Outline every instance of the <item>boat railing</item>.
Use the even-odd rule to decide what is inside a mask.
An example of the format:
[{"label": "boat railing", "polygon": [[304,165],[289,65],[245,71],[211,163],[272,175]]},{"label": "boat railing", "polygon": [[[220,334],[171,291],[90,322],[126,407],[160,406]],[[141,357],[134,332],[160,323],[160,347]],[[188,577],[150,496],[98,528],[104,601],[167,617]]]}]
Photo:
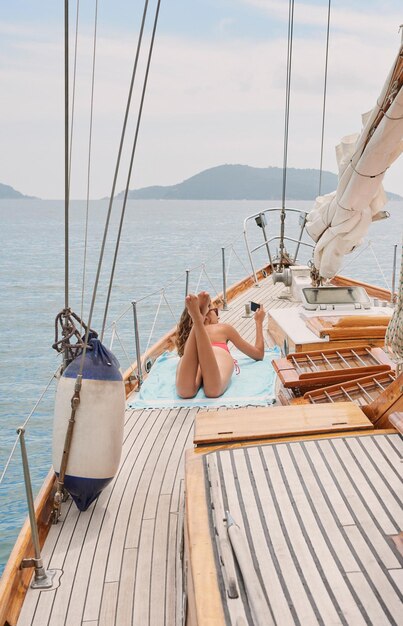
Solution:
[{"label": "boat railing", "polygon": [[[283,208],[279,207],[272,207],[253,214],[245,218],[244,222],[243,231],[245,242],[255,284],[257,284],[257,273],[254,261],[254,254],[261,249],[266,248],[269,262],[273,271],[275,265],[278,260],[273,254],[269,245],[276,241],[281,241],[281,235],[274,235],[270,236],[268,233],[269,228],[268,219],[273,213],[281,214]],[[296,247],[291,261],[294,265],[297,261],[299,250],[301,245],[314,248],[313,244],[302,240],[306,224],[308,212],[303,210],[290,207],[286,209],[286,213],[295,214],[299,214],[300,231],[297,238],[284,235],[283,240],[295,243]],[[261,228],[263,236],[263,242],[253,247],[251,243],[250,228],[252,223]]]},{"label": "boat railing", "polygon": [[30,558],[23,558],[20,564],[21,569],[34,567],[34,576],[31,585],[32,588],[41,589],[47,589],[51,587],[55,571],[51,570],[45,570],[41,555],[38,528],[36,520],[32,485],[25,439],[26,427],[42,402],[52,384],[57,378],[60,371],[60,365],[54,372],[42,393],[22,425],[17,428],[17,436],[14,441],[0,477],[0,488],[5,478],[19,443],[20,445],[23,474],[27,505],[28,514],[30,523],[32,541],[34,549],[34,556]]},{"label": "boat railing", "polygon": [[[150,372],[153,362],[149,355],[149,349],[156,330],[157,324],[161,317],[162,308],[168,311],[169,315],[165,317],[165,327],[161,332],[168,332],[178,322],[183,304],[184,297],[189,294],[192,277],[195,277],[191,290],[196,293],[204,288],[214,294],[214,298],[221,301],[223,310],[228,310],[227,284],[235,259],[243,271],[238,276],[251,276],[250,272],[236,249],[237,244],[244,238],[242,232],[240,237],[222,246],[219,251],[196,265],[187,269],[163,287],[152,291],[139,298],[133,300],[113,322],[110,327],[110,339],[109,348],[112,350],[116,341],[119,343],[120,349],[132,370],[130,378],[137,381],[140,388],[144,378],[144,374]],[[120,326],[131,311],[134,334],[135,360],[129,356],[129,352],[121,335]],[[154,312],[148,337],[142,330],[141,326],[145,321],[141,305],[154,298]],[[133,339],[129,340],[133,347]],[[170,326],[166,325],[169,319]],[[144,340],[146,345],[144,350]]]}]

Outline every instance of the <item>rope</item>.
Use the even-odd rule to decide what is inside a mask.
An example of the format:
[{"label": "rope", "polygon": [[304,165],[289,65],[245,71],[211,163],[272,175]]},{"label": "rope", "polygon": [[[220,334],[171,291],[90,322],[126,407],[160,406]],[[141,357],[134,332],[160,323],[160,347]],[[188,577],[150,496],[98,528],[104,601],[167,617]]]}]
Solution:
[{"label": "rope", "polygon": [[85,228],[84,247],[83,270],[81,301],[81,318],[83,318],[84,298],[85,289],[86,267],[88,240],[89,203],[90,180],[91,164],[92,136],[93,119],[94,97],[95,73],[96,46],[97,38],[97,24],[98,4],[98,0],[96,0],[95,7],[94,32],[93,57],[92,68],[91,94],[90,107],[90,116],[89,137],[88,154],[87,177],[87,186],[86,209]]},{"label": "rope", "polygon": [[207,279],[210,285],[215,292],[217,297],[218,297],[218,293],[219,293],[209,276],[205,268],[204,267],[204,272]]},{"label": "rope", "polygon": [[111,334],[111,338],[110,343],[109,350],[112,351],[113,344],[116,331],[116,321],[113,321],[111,325],[111,330],[112,328]]},{"label": "rope", "polygon": [[402,322],[403,314],[403,246],[402,248],[400,279],[398,294],[395,310],[389,324],[386,332],[385,343],[386,347],[392,352],[398,365],[398,375],[403,367],[403,320]]},{"label": "rope", "polygon": [[177,315],[176,317],[167,299],[165,293],[165,289],[164,291],[164,299],[167,305],[169,310],[170,310],[172,317],[175,323],[177,322]]},{"label": "rope", "polygon": [[[146,68],[138,113],[136,128],[133,143],[129,168],[123,202],[120,221],[111,272],[102,326],[101,339],[102,339],[106,323],[115,270],[120,243],[121,236],[126,208],[129,189],[133,165],[137,144],[147,84],[152,55],[161,0],[158,0],[155,15],[149,50]],[[141,34],[139,38],[139,44],[137,50],[135,67],[136,67],[139,53],[147,5],[149,0],[146,1],[141,30]]]},{"label": "rope", "polygon": [[234,254],[237,258],[242,266],[247,275],[249,276],[249,271],[247,267],[245,265],[242,260],[239,256],[235,249],[234,250]]},{"label": "rope", "polygon": [[324,81],[323,103],[322,118],[321,143],[320,162],[319,187],[318,191],[318,195],[321,195],[322,180],[323,160],[324,133],[325,124],[326,102],[327,86],[328,64],[329,39],[330,27],[330,22],[331,0],[329,0],[328,7],[327,31],[326,44],[325,66]]},{"label": "rope", "polygon": [[289,124],[290,102],[291,73],[292,65],[293,22],[294,18],[294,0],[289,0],[288,36],[287,51],[287,64],[286,87],[286,102],[285,111],[284,134],[283,176],[282,191],[281,221],[280,240],[280,266],[282,266],[284,246],[285,220],[285,209],[286,189],[287,169],[288,147]]},{"label": "rope", "polygon": [[[116,329],[115,330],[115,334],[126,357],[130,368],[132,365],[132,360],[129,356],[125,349],[123,344],[118,333]],[[132,372],[134,369],[135,368],[132,368]]]},{"label": "rope", "polygon": [[[56,376],[57,372],[61,369],[59,365],[53,374],[41,395],[21,427],[21,429],[25,429],[30,419],[38,406],[42,400],[45,394]],[[6,472],[14,454],[17,445],[20,438],[20,433],[19,433],[14,443],[2,473],[0,477],[0,486],[5,476]]]},{"label": "rope", "polygon": [[372,245],[371,241],[370,240],[369,245],[370,249],[374,257],[376,263],[380,272],[381,272],[383,278],[386,286],[388,290],[391,290],[390,286],[382,269],[380,265],[375,252]]},{"label": "rope", "polygon": [[201,266],[201,270],[198,281],[196,287],[195,292],[198,293],[202,276],[203,276],[204,270],[204,262]]},{"label": "rope", "polygon": [[[146,354],[148,350],[151,340],[152,336],[154,332],[156,323],[164,296],[164,292],[162,289],[161,293],[160,300],[155,314],[153,323],[151,329],[146,347],[144,354]],[[144,361],[143,364],[144,366]]]}]

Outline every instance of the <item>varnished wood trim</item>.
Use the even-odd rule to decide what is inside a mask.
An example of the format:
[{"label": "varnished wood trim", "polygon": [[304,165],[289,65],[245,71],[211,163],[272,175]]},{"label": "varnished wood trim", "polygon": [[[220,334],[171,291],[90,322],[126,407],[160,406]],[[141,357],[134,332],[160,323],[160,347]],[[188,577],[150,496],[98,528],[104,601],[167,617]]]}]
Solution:
[{"label": "varnished wood trim", "polygon": [[296,435],[285,437],[279,437],[271,439],[259,439],[252,441],[240,441],[198,446],[193,449],[188,451],[188,454],[192,454],[196,456],[208,454],[215,451],[262,445],[272,445],[278,443],[308,441],[320,439],[329,439],[363,436],[372,436],[382,434],[397,434],[397,429],[388,427],[381,429],[364,431],[360,430],[354,431],[334,433],[329,433],[310,435]]},{"label": "varnished wood trim", "polygon": [[187,626],[225,626],[225,620],[218,583],[216,565],[210,535],[206,534],[206,530],[209,526],[205,487],[205,483],[202,458],[194,455],[193,450],[188,450],[185,459],[185,492],[186,496],[185,505],[185,545],[188,573],[187,577],[189,601],[188,605]]},{"label": "varnished wood trim", "polygon": [[[0,626],[6,625],[15,626],[33,573],[33,569],[19,569],[20,564],[24,558],[30,558],[34,556],[29,519],[27,518],[21,530],[17,540],[11,553],[0,582]],[[52,497],[55,485],[55,473],[51,468],[35,501],[35,507],[40,543],[42,548],[50,527],[49,520],[52,507]]]},{"label": "varnished wood trim", "polygon": [[378,287],[372,285],[367,283],[352,279],[343,276],[337,275],[331,281],[333,285],[338,286],[359,286],[364,288],[369,296],[381,299],[382,300],[390,301],[391,295],[391,291]]}]

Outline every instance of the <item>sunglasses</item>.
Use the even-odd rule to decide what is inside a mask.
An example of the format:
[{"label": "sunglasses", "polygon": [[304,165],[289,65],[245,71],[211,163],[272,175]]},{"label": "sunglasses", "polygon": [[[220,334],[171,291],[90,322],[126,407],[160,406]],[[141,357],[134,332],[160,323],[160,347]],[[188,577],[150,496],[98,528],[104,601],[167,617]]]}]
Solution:
[{"label": "sunglasses", "polygon": [[216,307],[211,307],[210,309],[209,307],[209,312],[215,312],[215,313],[218,317],[219,313],[219,309]]}]

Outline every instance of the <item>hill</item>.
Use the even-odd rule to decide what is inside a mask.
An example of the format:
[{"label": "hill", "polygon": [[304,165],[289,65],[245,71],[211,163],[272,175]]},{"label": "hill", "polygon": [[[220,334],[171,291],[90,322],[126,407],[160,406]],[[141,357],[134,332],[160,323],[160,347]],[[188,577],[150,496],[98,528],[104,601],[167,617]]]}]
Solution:
[{"label": "hill", "polygon": [[[151,186],[129,191],[128,199],[172,199],[237,200],[278,200],[282,198],[283,169],[277,167],[259,168],[242,165],[225,164],[205,170],[189,178],[178,184],[170,186]],[[287,172],[287,180],[286,195],[288,200],[313,200],[318,195],[319,179],[319,170],[289,168]],[[322,174],[322,194],[328,193],[336,189],[338,176],[325,170]],[[390,199],[400,199],[394,194],[389,194]]]},{"label": "hill", "polygon": [[23,194],[16,190],[12,187],[8,185],[5,185],[0,183],[0,199],[11,199],[26,198],[30,198],[30,196],[23,195]]}]

